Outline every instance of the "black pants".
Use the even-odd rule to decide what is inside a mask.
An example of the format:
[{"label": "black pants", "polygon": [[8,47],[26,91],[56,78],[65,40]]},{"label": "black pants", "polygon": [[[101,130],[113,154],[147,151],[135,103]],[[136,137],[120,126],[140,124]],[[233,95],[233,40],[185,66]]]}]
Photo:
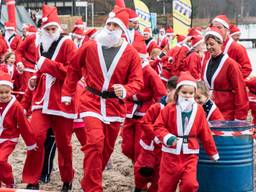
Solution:
[{"label": "black pants", "polygon": [[50,178],[50,175],[52,171],[54,158],[55,157],[56,147],[55,137],[52,129],[50,127],[47,132],[47,136],[44,147],[45,147],[45,151],[44,162],[43,168],[41,176],[41,180],[46,183],[49,182]]}]

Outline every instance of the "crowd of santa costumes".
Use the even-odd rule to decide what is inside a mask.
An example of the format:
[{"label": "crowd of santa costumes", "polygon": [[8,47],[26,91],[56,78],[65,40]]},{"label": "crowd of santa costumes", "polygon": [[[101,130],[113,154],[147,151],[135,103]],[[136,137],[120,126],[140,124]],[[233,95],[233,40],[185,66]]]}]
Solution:
[{"label": "crowd of santa costumes", "polygon": [[[189,29],[187,35],[175,34],[172,28],[161,28],[157,39],[153,38],[149,27],[140,32],[138,25],[138,17],[134,10],[126,8],[129,18],[127,30],[123,32],[123,38],[137,54],[136,60],[141,64],[136,75],[143,79],[143,86],[139,87],[135,95],[128,92],[125,100],[119,100],[120,117],[115,117],[123,120],[119,134],[122,138],[121,146],[123,154],[133,162],[134,168],[134,192],[146,190],[153,192],[175,191],[178,184],[181,192],[194,191],[199,190],[196,175],[199,147],[197,139],[201,140],[205,150],[212,160],[217,161],[219,156],[208,125],[209,120],[219,120],[246,121],[249,109],[252,116],[252,123],[256,124],[256,77],[249,76],[253,69],[246,50],[239,42],[240,29],[231,24],[225,15],[219,15],[215,17],[208,28],[193,27]],[[79,109],[85,107],[94,108],[98,103],[90,98],[78,100],[74,104],[76,111],[72,111],[70,106],[61,105],[61,99],[54,103],[49,99],[50,95],[44,94],[45,89],[53,87],[51,94],[60,98],[60,93],[54,92],[57,85],[61,88],[65,79],[69,60],[76,52],[89,46],[95,46],[97,35],[101,29],[86,29],[82,20],[77,20],[71,34],[62,33],[66,42],[64,52],[58,53],[49,51],[43,55],[39,55],[41,49],[51,50],[55,42],[42,41],[43,31],[31,25],[26,26],[24,36],[19,36],[16,31],[16,26],[10,22],[4,24],[5,32],[4,36],[0,36],[0,97],[2,93],[1,85],[11,86],[13,96],[11,100],[5,103],[0,100],[0,187],[15,187],[11,166],[8,162],[8,157],[13,151],[20,133],[28,147],[28,156],[24,166],[23,181],[32,184],[32,189],[36,189],[37,179],[42,174],[44,154],[39,152],[44,146],[44,141],[48,135],[37,138],[39,134],[32,131],[43,129],[37,125],[37,120],[43,117],[35,112],[39,109],[44,110],[43,99],[48,99],[49,107],[49,113],[55,115],[60,112],[65,117],[74,117],[71,123],[60,118],[52,118],[51,121],[67,126],[72,123],[72,130],[76,135],[82,147],[84,153],[91,153],[87,147],[86,125],[92,128],[94,123],[99,123],[79,113]],[[72,166],[72,157],[65,154],[72,149],[70,145],[68,149],[61,145],[65,131],[53,129],[52,135],[61,131],[55,137],[60,153],[58,161],[70,161],[69,165],[58,168],[69,170],[68,175],[62,174],[61,178],[64,183],[72,181],[74,173]],[[75,90],[75,97],[79,98],[85,93],[96,91],[87,84],[98,86],[97,78],[101,78],[101,74],[94,74],[95,79],[80,78]],[[49,82],[48,87],[43,84],[38,84],[42,89],[31,86],[31,82],[38,81],[42,78]],[[30,178],[32,162],[40,162],[41,169],[33,170],[32,175],[38,175]],[[88,184],[93,184],[82,179],[81,188],[88,192]],[[113,150],[112,148],[101,165],[106,165]],[[92,53],[86,56],[91,60],[98,55]],[[29,119],[32,112],[39,117]],[[45,129],[49,129],[53,124],[45,124]],[[52,65],[59,65],[57,71]],[[84,73],[91,72],[88,67]],[[109,53],[105,49],[103,54]],[[14,116],[16,123],[12,123]],[[39,154],[32,154],[35,150]],[[94,159],[87,159],[88,163]],[[88,171],[85,164],[84,171]],[[83,122],[82,117],[88,121]],[[56,45],[55,49],[61,49]],[[98,178],[94,182],[100,182]],[[122,116],[124,110],[126,115]],[[125,71],[129,69],[119,69]]]}]

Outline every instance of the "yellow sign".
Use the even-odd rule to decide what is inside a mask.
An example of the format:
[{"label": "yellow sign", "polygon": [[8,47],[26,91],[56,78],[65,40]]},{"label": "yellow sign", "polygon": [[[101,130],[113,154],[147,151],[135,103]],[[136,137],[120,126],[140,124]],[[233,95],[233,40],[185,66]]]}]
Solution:
[{"label": "yellow sign", "polygon": [[177,34],[187,35],[188,31],[189,27],[190,28],[192,20],[192,7],[191,0],[173,0],[173,25],[174,33]]},{"label": "yellow sign", "polygon": [[135,9],[137,14],[139,17],[138,22],[139,20],[140,30],[141,31],[143,31],[145,27],[150,28],[151,28],[151,22],[150,13],[148,8],[147,5],[140,0],[134,0]]}]

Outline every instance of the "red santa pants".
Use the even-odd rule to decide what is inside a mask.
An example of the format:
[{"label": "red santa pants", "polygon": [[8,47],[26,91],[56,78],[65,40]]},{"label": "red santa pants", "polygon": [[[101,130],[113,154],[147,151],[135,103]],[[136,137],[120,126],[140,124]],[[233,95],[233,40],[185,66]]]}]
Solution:
[{"label": "red santa pants", "polygon": [[41,110],[33,111],[31,120],[32,130],[36,137],[38,148],[35,152],[34,150],[28,152],[23,172],[23,182],[33,184],[37,184],[41,175],[44,161],[44,145],[46,138],[48,128],[51,127],[53,130],[55,136],[56,144],[58,152],[58,161],[61,178],[62,182],[71,182],[74,176],[74,171],[72,167],[72,149],[71,140],[72,132],[73,120],[58,116],[42,114]]},{"label": "red santa pants", "polygon": [[87,192],[103,192],[102,183],[102,173],[113,151],[116,139],[119,133],[120,127],[120,122],[115,122],[108,124],[106,124],[94,117],[85,117],[84,120],[85,124],[86,138],[86,145],[81,149],[84,153],[84,176],[81,181],[81,185],[83,190]]},{"label": "red santa pants", "polygon": [[141,125],[139,122],[141,120],[137,119],[126,119],[124,125],[122,129],[122,145],[121,143],[122,152],[129,158],[134,162],[135,162],[140,152],[141,147],[139,143],[139,141],[141,137],[142,132]]},{"label": "red santa pants", "polygon": [[75,134],[77,138],[81,145],[82,146],[84,146],[86,143],[86,135],[85,128],[83,127],[79,127],[81,128],[77,128],[73,129],[73,131]]},{"label": "red santa pants", "polygon": [[11,187],[12,188],[14,184],[14,180],[12,170],[12,166],[8,163],[8,159],[9,155],[11,155],[14,150],[17,143],[10,141],[6,141],[0,144],[0,187],[2,181],[7,187]]},{"label": "red santa pants", "polygon": [[[134,168],[135,186],[140,189],[144,189],[145,186],[147,186],[147,183],[151,183],[151,184],[148,190],[150,192],[157,192],[158,190],[159,170],[160,168],[161,152],[162,154],[161,149],[160,147],[155,145],[156,148],[152,151],[146,150],[142,148],[138,157],[135,163]],[[151,168],[153,171],[153,175],[148,177],[142,176],[140,170],[143,168]]]},{"label": "red santa pants", "polygon": [[254,102],[250,101],[249,104],[249,108],[250,108],[253,119],[252,123],[255,124],[256,124],[256,102]]},{"label": "red santa pants", "polygon": [[197,192],[198,190],[199,185],[197,181],[197,168],[198,156],[194,154],[188,154],[190,155],[184,154],[176,155],[168,153],[163,152],[161,161],[160,170],[159,188],[158,192],[175,192],[178,184],[180,182],[179,186],[180,190],[180,192]]}]

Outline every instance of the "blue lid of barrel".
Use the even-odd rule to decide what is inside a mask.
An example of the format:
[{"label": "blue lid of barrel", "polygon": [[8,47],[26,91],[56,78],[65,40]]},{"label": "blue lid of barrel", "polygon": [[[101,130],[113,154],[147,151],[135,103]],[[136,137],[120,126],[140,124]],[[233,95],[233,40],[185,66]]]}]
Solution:
[{"label": "blue lid of barrel", "polygon": [[255,125],[252,124],[248,122],[244,121],[225,121],[221,120],[223,121],[209,121],[209,125],[211,129],[237,129],[235,130],[240,129],[249,129],[255,126]]}]

